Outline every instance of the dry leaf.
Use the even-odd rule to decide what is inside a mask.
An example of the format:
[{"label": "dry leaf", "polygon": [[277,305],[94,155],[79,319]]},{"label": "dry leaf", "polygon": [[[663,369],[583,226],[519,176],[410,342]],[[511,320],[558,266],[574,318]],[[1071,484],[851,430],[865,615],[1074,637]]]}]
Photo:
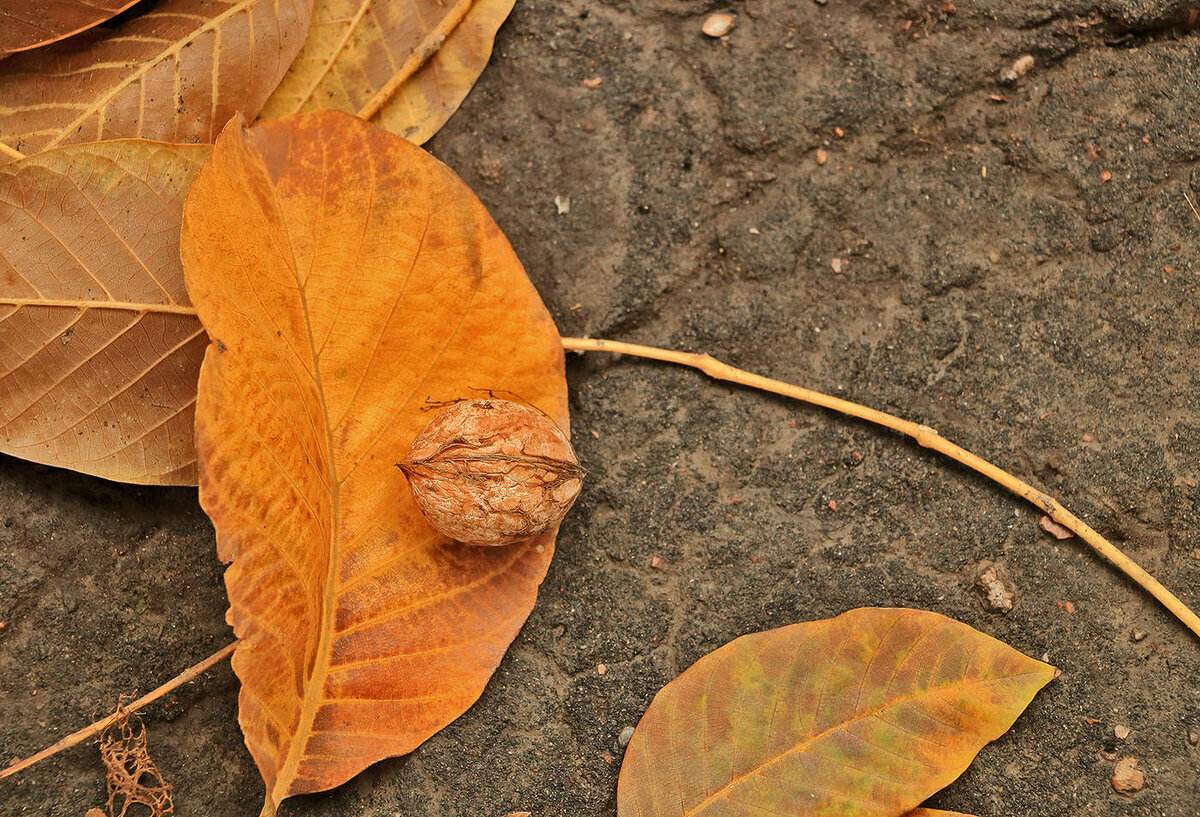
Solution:
[{"label": "dry leaf", "polygon": [[618,788],[618,817],[736,817],[760,815],[904,814],[956,778],[985,744],[1005,733],[1038,690],[1053,677],[1054,670],[965,625],[933,613],[915,610],[864,608],[828,620],[799,624],[740,638],[706,656],[659,692],[635,731],[624,758]]},{"label": "dry leaf", "polygon": [[210,148],[123,140],[59,148],[0,167],[0,452],[121,481],[161,484],[195,484],[192,432],[196,381],[207,340],[187,296],[178,251],[183,200],[192,177]]},{"label": "dry leaf", "polygon": [[242,731],[267,785],[267,815],[287,796],[335,787],[377,760],[410,751],[472,705],[530,611],[552,554],[555,530],[510,548],[460,546],[435,533],[416,508],[397,464],[430,417],[421,405],[464,397],[480,387],[511,391],[567,427],[564,359],[557,330],[508,243],[479,201],[450,170],[410,143],[347,115],[327,111],[266,121],[249,130],[231,122],[191,187],[185,210],[182,247],[189,292],[213,341],[202,369],[196,431],[202,503],[215,524],[231,607],[229,618],[241,643],[232,662],[243,685],[239,703]]},{"label": "dry leaf", "polygon": [[[112,817],[126,817],[134,805],[144,806],[151,817],[166,817],[174,812],[171,785],[166,783],[148,751],[145,727],[139,720],[136,730],[130,723],[128,715],[122,712],[120,718],[100,737],[100,754],[106,770],[107,796],[106,808]],[[135,808],[133,814],[146,813]]]},{"label": "dry leaf", "polygon": [[1073,538],[1074,534],[1071,530],[1053,520],[1049,515],[1043,515],[1039,520],[1039,526],[1045,531],[1053,536],[1057,539],[1062,540]]},{"label": "dry leaf", "polygon": [[922,807],[913,810],[907,813],[904,817],[972,817],[972,815],[968,815],[964,813],[947,811]]},{"label": "dry leaf", "polygon": [[138,0],[0,0],[0,58],[8,54],[50,44],[99,24],[135,4]]},{"label": "dry leaf", "polygon": [[263,109],[263,118],[321,109],[333,109],[364,116],[419,145],[428,140],[457,109],[488,62],[495,34],[512,9],[515,0],[417,0],[385,3],[369,0],[316,0],[312,25],[307,42],[284,80]]},{"label": "dry leaf", "polygon": [[137,136],[177,143],[210,142],[235,112],[253,117],[280,81],[303,41],[311,18],[312,0],[164,0],[149,12],[114,29],[94,29],[53,46],[14,56],[0,63],[0,141],[27,155],[62,144]]}]

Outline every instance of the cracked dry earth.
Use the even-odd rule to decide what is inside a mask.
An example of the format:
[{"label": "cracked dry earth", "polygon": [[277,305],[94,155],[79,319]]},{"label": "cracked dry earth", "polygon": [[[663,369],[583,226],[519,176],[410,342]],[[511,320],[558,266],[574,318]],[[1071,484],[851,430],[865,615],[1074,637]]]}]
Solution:
[{"label": "cracked dry earth", "polygon": [[[1183,194],[1200,195],[1200,32],[1186,30],[1189,0],[956,0],[955,5],[911,0],[742,0],[733,32],[718,42],[699,33],[714,3],[680,0],[520,0],[480,85],[430,147],[478,192],[515,245],[563,331],[707,351],[729,362],[916,419],[1054,493],[1195,607],[1200,606],[1199,224]],[[978,815],[1194,817],[1200,797],[1200,670],[1200,641],[1080,545],[1040,531],[1037,512],[971,474],[878,429],[645,361],[588,356],[568,360],[578,452],[591,477],[566,524],[537,608],[477,706],[409,757],[382,762],[336,792],[289,801],[285,815],[614,816],[621,728],[635,723],[657,689],[702,655],[740,634],[871,605],[922,607],[953,616],[1063,670],[1014,727],[932,804]],[[110,708],[119,694],[148,689],[227,642],[220,566],[194,491],[124,487],[6,459],[0,462],[0,745],[6,757],[27,755]],[[236,726],[236,684],[227,664],[148,710],[150,748],[184,815],[254,815],[262,787]],[[0,814],[80,815],[103,800],[103,773],[95,747],[77,747],[0,786]],[[1016,593],[1008,614],[987,611],[974,582],[992,565]],[[1148,783],[1135,795],[1114,793],[1109,778],[1122,757],[1136,757]],[[1011,86],[998,78],[1024,53],[1035,67]]]}]

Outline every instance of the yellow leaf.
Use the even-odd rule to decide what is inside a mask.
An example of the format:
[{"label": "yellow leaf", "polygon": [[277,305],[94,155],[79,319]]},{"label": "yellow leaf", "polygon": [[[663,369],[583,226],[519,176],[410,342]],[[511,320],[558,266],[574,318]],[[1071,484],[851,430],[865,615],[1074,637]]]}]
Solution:
[{"label": "yellow leaf", "polygon": [[246,740],[267,785],[267,815],[287,796],[335,787],[378,759],[409,752],[472,705],[531,609],[552,553],[555,530],[516,546],[482,548],[457,544],[436,533],[421,516],[397,465],[430,417],[423,407],[493,389],[513,392],[567,428],[564,355],[556,329],[511,248],[482,205],[453,173],[418,147],[340,112],[319,112],[266,121],[247,131],[233,122],[221,136],[187,197],[182,246],[188,288],[212,340],[201,373],[196,432],[202,503],[217,529],[219,555],[228,562],[229,618],[241,643],[232,661],[242,684],[240,720]]},{"label": "yellow leaf", "polygon": [[938,614],[915,610],[862,608],[828,620],[799,624],[742,637],[706,656],[659,692],[635,731],[623,761],[618,790],[618,817],[756,817],[774,814],[789,817],[893,817],[904,814],[955,779],[984,745],[1003,734],[1055,670],[983,634]]},{"label": "yellow leaf", "polygon": [[293,112],[330,109],[359,114],[418,144],[428,140],[457,109],[490,59],[494,35],[511,11],[515,0],[414,0],[410,2],[382,2],[378,0],[317,0],[309,37],[287,76],[263,109],[262,117],[284,116]]}]

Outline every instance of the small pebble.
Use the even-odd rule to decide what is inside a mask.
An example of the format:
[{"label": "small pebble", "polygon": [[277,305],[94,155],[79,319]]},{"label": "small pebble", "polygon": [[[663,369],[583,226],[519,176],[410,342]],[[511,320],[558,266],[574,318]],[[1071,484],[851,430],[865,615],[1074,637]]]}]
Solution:
[{"label": "small pebble", "polygon": [[1100,178],[1102,182],[1107,182],[1111,181],[1112,177],[1112,173],[1108,171],[1104,171],[1100,174]]},{"label": "small pebble", "polygon": [[815,159],[817,166],[824,166],[828,160],[828,154],[826,150],[820,148],[815,151]]},{"label": "small pebble", "polygon": [[603,79],[597,76],[597,77],[586,78],[581,81],[581,84],[585,87],[591,89],[599,88],[603,83]]},{"label": "small pebble", "polygon": [[1200,730],[1191,730],[1188,734],[1188,743],[1194,747],[1200,744]]},{"label": "small pebble", "polygon": [[635,731],[633,726],[626,726],[620,732],[617,740],[618,744],[621,748],[625,748],[631,740]]},{"label": "small pebble", "polygon": [[1121,793],[1132,793],[1142,790],[1145,785],[1145,776],[1137,767],[1139,761],[1135,758],[1124,758],[1117,763],[1111,779],[1111,784],[1114,790]]},{"label": "small pebble", "polygon": [[1123,740],[1127,739],[1131,732],[1129,726],[1119,725],[1114,726],[1114,735],[1119,740]]},{"label": "small pebble", "polygon": [[831,261],[831,267],[834,273],[841,273],[843,270],[843,263],[842,259],[838,258],[833,258]]},{"label": "small pebble", "polygon": [[1023,76],[1031,70],[1035,64],[1035,60],[1032,55],[1026,54],[1016,59],[1012,65],[1012,70],[1019,76]]},{"label": "small pebble", "polygon": [[597,675],[605,675],[607,671],[606,665],[601,663],[597,665],[596,669]]},{"label": "small pebble", "polygon": [[976,587],[983,594],[985,607],[992,612],[1007,613],[1013,609],[1015,594],[1010,582],[1005,581],[994,566],[988,566],[979,576],[976,580]]},{"label": "small pebble", "polygon": [[710,15],[704,22],[702,26],[703,33],[712,38],[719,38],[724,36],[730,32],[734,26],[735,18],[733,14],[717,12]]},{"label": "small pebble", "polygon": [[554,198],[554,203],[557,210],[557,214],[562,215],[569,214],[571,206],[571,202],[570,197],[556,195]]},{"label": "small pebble", "polygon": [[1132,642],[1138,643],[1144,640],[1148,634],[1143,630],[1135,628],[1131,632],[1129,637]]}]

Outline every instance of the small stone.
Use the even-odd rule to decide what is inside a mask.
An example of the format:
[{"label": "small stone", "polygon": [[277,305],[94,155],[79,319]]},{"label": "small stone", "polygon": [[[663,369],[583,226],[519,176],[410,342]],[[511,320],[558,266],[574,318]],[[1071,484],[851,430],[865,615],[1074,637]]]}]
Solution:
[{"label": "small stone", "polygon": [[735,20],[735,15],[728,13],[718,12],[709,15],[702,25],[702,29],[703,33],[712,38],[719,38],[724,36],[730,32],[734,26]]},{"label": "small stone", "polygon": [[656,569],[663,569],[664,561],[658,556],[653,554],[651,561],[651,568]]},{"label": "small stone", "polygon": [[1112,173],[1106,170],[1100,173],[1100,178],[1102,182],[1110,182],[1112,178]]},{"label": "small stone", "polygon": [[990,611],[1002,613],[1007,613],[1013,608],[1015,595],[1011,582],[1002,577],[995,566],[988,566],[981,573],[976,581],[976,587],[982,593],[984,606]]},{"label": "small stone", "polygon": [[618,735],[617,742],[619,747],[623,749],[628,745],[632,738],[635,730],[633,726],[625,726]]},{"label": "small stone", "polygon": [[830,511],[834,512],[838,512],[838,505],[836,501],[832,499],[829,501],[827,506]]},{"label": "small stone", "polygon": [[602,663],[597,665],[596,669],[597,675],[605,675],[607,672],[607,668],[605,664]]},{"label": "small stone", "polygon": [[1137,767],[1139,761],[1135,758],[1124,758],[1117,763],[1111,779],[1111,783],[1114,790],[1120,793],[1132,793],[1142,790],[1145,785],[1145,776]]},{"label": "small stone", "polygon": [[499,184],[502,178],[502,165],[499,159],[493,156],[483,155],[478,158],[475,165],[475,169],[478,175],[486,182],[493,185]]},{"label": "small stone", "polygon": [[1127,739],[1131,732],[1131,730],[1128,726],[1120,725],[1116,725],[1114,728],[1114,735],[1119,740],[1123,740]]},{"label": "small stone", "polygon": [[554,198],[554,203],[556,207],[558,215],[570,214],[571,204],[570,196],[564,196],[556,195]]},{"label": "small stone", "polygon": [[1194,747],[1200,744],[1200,730],[1190,730],[1187,737],[1189,745]]},{"label": "small stone", "polygon": [[841,258],[833,258],[831,261],[831,267],[834,272],[839,274],[843,271],[844,263]]},{"label": "small stone", "polygon": [[582,79],[581,84],[585,87],[591,89],[599,88],[603,83],[603,79],[599,76]]},{"label": "small stone", "polygon": [[1134,628],[1129,635],[1131,642],[1138,643],[1144,640],[1148,634],[1143,630],[1136,628]]},{"label": "small stone", "polygon": [[990,263],[995,264],[999,263],[1001,259],[1000,253],[993,251],[989,253],[988,258]]},{"label": "small stone", "polygon": [[1029,72],[1035,66],[1035,60],[1032,55],[1026,54],[1017,58],[1012,65],[1012,70],[1019,76],[1023,76]]},{"label": "small stone", "polygon": [[828,160],[828,154],[826,150],[822,148],[818,148],[815,152],[815,159],[817,166],[824,166]]},{"label": "small stone", "polygon": [[1090,443],[1094,441],[1093,435],[1089,433],[1085,433],[1081,435],[1081,441],[1085,443]]}]

